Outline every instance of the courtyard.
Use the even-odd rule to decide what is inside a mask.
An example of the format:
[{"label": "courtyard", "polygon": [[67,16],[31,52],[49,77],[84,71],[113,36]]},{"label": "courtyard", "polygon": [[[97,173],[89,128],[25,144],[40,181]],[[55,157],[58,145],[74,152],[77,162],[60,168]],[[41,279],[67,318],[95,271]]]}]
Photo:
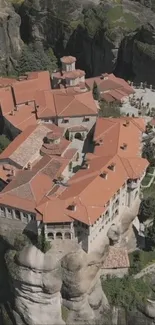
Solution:
[{"label": "courtyard", "polygon": [[134,114],[135,117],[139,116],[143,116],[148,115],[150,111],[154,111],[155,114],[155,90],[152,90],[148,88],[142,89],[144,88],[135,88],[134,86],[135,94],[130,95],[126,101],[122,104],[121,111],[123,113],[127,113],[131,116]]}]

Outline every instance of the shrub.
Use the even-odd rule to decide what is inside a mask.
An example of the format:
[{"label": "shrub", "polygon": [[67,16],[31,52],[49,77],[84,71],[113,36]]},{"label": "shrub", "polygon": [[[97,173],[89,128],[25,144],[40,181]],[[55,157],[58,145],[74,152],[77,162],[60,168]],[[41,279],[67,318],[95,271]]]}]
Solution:
[{"label": "shrub", "polygon": [[127,276],[123,278],[122,279],[113,277],[114,278],[107,278],[107,280],[103,280],[101,277],[103,291],[104,291],[107,297],[110,304],[116,306],[121,306],[128,310],[135,308],[144,303],[151,292],[150,284],[145,279],[145,282],[142,278],[140,279],[135,279],[129,276]]}]

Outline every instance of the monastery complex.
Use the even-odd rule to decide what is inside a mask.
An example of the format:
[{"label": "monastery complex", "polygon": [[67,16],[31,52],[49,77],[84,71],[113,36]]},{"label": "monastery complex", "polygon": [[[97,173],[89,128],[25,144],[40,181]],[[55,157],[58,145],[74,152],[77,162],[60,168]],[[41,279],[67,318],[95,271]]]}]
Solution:
[{"label": "monastery complex", "polygon": [[76,58],[70,56],[61,58],[62,69],[50,75],[48,71],[34,72],[28,73],[18,79],[0,78],[0,97],[1,129],[12,141],[8,147],[0,154],[0,178],[1,182],[0,203],[0,214],[2,218],[14,219],[24,223],[26,227],[35,228],[39,235],[43,228],[47,240],[74,240],[87,252],[93,251],[98,242],[98,238],[104,238],[111,225],[118,224],[123,214],[127,211],[132,214],[140,193],[140,185],[149,164],[147,160],[141,157],[142,149],[142,138],[145,131],[145,120],[139,117],[103,118],[98,117],[99,106],[98,102],[94,100],[92,92],[94,80],[99,88],[101,98],[108,102],[118,101],[123,103],[129,95],[134,93],[133,88],[124,80],[116,77],[112,74],[105,74],[99,77],[85,79],[85,71],[75,69]]}]

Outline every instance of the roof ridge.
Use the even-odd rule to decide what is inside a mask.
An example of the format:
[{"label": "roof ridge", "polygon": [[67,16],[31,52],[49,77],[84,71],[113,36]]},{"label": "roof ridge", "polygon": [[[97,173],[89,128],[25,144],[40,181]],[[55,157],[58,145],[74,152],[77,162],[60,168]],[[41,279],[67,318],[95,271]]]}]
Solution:
[{"label": "roof ridge", "polygon": [[[74,95],[62,94],[55,94],[54,96],[58,95],[56,96],[62,95],[60,96],[64,95],[63,96],[65,95],[66,97],[70,97],[68,96],[72,97],[73,97],[73,98],[70,103],[66,106],[65,107],[61,112],[61,114],[66,110],[75,99]],[[59,116],[56,109],[56,104],[55,107],[55,108],[57,116]],[[55,99],[54,102],[55,103]]]},{"label": "roof ridge", "polygon": [[129,177],[127,169],[123,161],[123,160],[127,161],[128,164],[132,171],[133,174],[133,169],[129,161],[129,157],[120,157],[118,154],[118,156],[120,159],[123,165],[123,166],[127,173],[128,177]]}]

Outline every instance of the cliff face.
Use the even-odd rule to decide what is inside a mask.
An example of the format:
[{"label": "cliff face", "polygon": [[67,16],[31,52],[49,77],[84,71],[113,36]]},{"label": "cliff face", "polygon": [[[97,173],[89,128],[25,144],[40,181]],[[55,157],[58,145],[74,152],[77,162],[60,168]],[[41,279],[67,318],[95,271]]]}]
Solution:
[{"label": "cliff face", "polygon": [[62,258],[61,253],[52,248],[45,254],[33,246],[27,246],[15,257],[14,252],[10,252],[7,257],[7,263],[8,263],[13,281],[15,302],[14,309],[14,314],[17,325],[38,325],[42,324],[51,325],[78,324],[82,322],[89,324],[94,324],[101,319],[101,315],[104,309],[108,308],[108,302],[102,290],[99,277],[97,279],[97,273],[99,269],[98,263],[99,259],[102,260],[102,255],[89,258],[87,254],[80,249],[66,255]]},{"label": "cliff face", "polygon": [[16,14],[14,10],[9,1],[8,2],[4,0],[0,0],[0,74],[4,74],[7,73],[11,74],[15,67],[20,54],[22,42],[20,36],[20,25],[21,21],[20,16]]},{"label": "cliff face", "polygon": [[[21,31],[22,39],[27,42],[33,42],[35,44],[53,48],[58,58],[65,54],[71,54],[77,56],[77,65],[86,71],[87,76],[99,75],[103,72],[114,72],[119,75],[124,77],[142,81],[148,81],[148,83],[155,83],[155,79],[154,74],[150,73],[155,69],[154,60],[154,55],[150,56],[150,45],[151,47],[151,52],[154,53],[154,47],[155,15],[152,10],[137,2],[125,1],[120,5],[110,1],[99,4],[98,1],[92,1],[86,0],[83,2],[79,0],[74,1],[66,0],[57,1],[53,0],[39,1],[41,0],[25,0],[19,11],[22,20]],[[138,47],[136,41],[141,42]]]}]

